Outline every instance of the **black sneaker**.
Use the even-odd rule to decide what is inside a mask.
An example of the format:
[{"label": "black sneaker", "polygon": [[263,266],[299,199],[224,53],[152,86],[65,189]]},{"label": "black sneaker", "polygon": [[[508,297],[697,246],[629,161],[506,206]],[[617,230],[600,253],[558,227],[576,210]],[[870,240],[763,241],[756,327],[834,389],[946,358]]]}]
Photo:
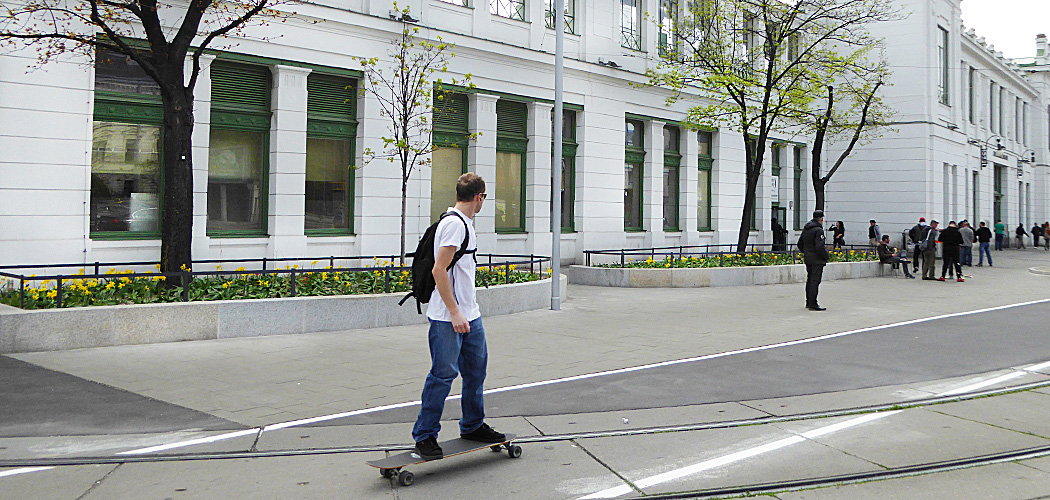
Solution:
[{"label": "black sneaker", "polygon": [[420,457],[427,461],[441,459],[443,458],[443,451],[439,445],[435,437],[429,437],[421,441],[415,443],[415,448]]},{"label": "black sneaker", "polygon": [[507,440],[506,439],[505,435],[494,430],[489,426],[484,423],[478,429],[466,434],[461,434],[461,439],[486,443],[501,443]]}]

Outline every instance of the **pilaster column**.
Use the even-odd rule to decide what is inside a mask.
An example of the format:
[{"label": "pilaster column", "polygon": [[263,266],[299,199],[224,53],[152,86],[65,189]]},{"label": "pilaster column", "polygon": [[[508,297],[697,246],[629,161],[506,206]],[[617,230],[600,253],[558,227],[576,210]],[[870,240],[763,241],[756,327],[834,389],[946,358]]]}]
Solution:
[{"label": "pilaster column", "polygon": [[494,195],[496,188],[496,142],[497,138],[496,123],[496,103],[498,96],[475,93],[469,95],[469,108],[468,127],[470,132],[477,134],[477,139],[468,145],[468,170],[477,173],[485,180],[487,192],[490,200],[474,218],[474,226],[478,236],[480,253],[494,253],[496,248],[495,223]]},{"label": "pilaster column", "polygon": [[273,85],[271,109],[273,114],[270,138],[269,187],[269,226],[274,257],[300,256],[306,255],[306,238],[304,234],[305,218],[306,151],[307,133],[307,77],[311,70],[292,66],[276,65],[272,67]]},{"label": "pilaster column", "polygon": [[[197,259],[208,258],[209,240],[207,235],[209,154],[210,136],[211,85],[210,68],[216,56],[208,55],[200,55],[201,69],[194,88],[194,128],[192,133],[193,195],[192,255]],[[185,64],[185,70],[187,77],[192,74],[193,64],[192,55],[188,55]]]},{"label": "pilaster column", "polygon": [[697,214],[699,173],[698,175],[699,141],[696,131],[683,129],[683,155],[680,168],[679,201],[679,227],[683,234],[682,244],[687,245],[695,245],[699,243],[699,236]]},{"label": "pilaster column", "polygon": [[526,175],[525,179],[526,199],[526,230],[529,235],[528,246],[530,253],[550,255],[552,240],[552,224],[558,223],[552,220],[551,208],[553,160],[552,143],[552,115],[553,105],[549,103],[534,102],[529,104],[527,133],[528,137],[528,146],[526,156]]},{"label": "pilaster column", "polygon": [[664,164],[663,129],[665,122],[661,121],[648,121],[646,125],[643,139],[646,150],[643,178],[643,228],[646,232],[646,246],[664,246],[665,238],[663,224],[663,168]]}]

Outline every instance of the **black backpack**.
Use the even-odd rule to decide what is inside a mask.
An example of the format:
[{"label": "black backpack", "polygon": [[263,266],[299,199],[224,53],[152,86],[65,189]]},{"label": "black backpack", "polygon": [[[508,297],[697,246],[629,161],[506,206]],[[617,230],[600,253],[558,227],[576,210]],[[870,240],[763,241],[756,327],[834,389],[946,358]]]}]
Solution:
[{"label": "black backpack", "polygon": [[434,249],[436,231],[438,226],[445,217],[454,214],[461,219],[466,230],[465,236],[463,241],[446,270],[451,269],[466,253],[475,254],[476,250],[466,250],[469,240],[469,231],[466,220],[456,212],[449,211],[442,215],[439,220],[427,228],[420,240],[415,251],[405,255],[414,259],[411,267],[412,279],[412,289],[399,301],[398,305],[402,305],[411,297],[416,297],[417,312],[421,315],[421,303],[428,303],[436,286],[432,272],[435,264]]}]

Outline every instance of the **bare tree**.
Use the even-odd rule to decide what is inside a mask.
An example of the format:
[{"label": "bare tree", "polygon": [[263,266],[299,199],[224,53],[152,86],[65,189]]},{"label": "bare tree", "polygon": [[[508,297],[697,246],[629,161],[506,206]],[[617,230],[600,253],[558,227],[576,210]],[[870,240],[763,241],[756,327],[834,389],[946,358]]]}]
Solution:
[{"label": "bare tree", "polygon": [[[163,110],[163,212],[161,216],[161,272],[176,272],[191,265],[192,213],[192,168],[193,94],[201,69],[201,56],[213,42],[242,34],[242,30],[252,21],[285,18],[290,15],[273,9],[276,0],[190,0],[189,3],[151,0],[30,0],[22,3],[8,3],[0,9],[0,42],[11,48],[28,48],[37,50],[39,64],[44,64],[62,54],[79,53],[93,58],[97,50],[104,49],[125,55],[135,62],[159,87]],[[186,62],[189,54],[192,61],[187,75]]]},{"label": "bare tree", "polygon": [[[405,23],[400,38],[394,40],[390,56],[393,64],[391,68],[385,68],[378,58],[360,59],[367,84],[362,90],[375,97],[380,107],[380,114],[387,119],[389,135],[382,136],[383,146],[382,151],[364,150],[366,164],[380,158],[399,165],[401,172],[401,203],[400,262],[403,266],[406,253],[406,232],[408,185],[414,170],[432,165],[431,154],[434,150],[432,130],[432,115],[448,111],[445,106],[451,87],[464,84],[473,89],[469,73],[459,80],[453,78],[447,81],[440,78],[434,80],[435,73],[447,74],[449,63],[454,56],[453,45],[445,42],[439,36],[433,41],[417,38],[419,27]],[[409,16],[409,8],[399,9],[403,20]]]},{"label": "bare tree", "polygon": [[898,11],[889,0],[692,0],[682,20],[662,23],[662,30],[670,30],[669,42],[662,50],[662,58],[657,67],[648,71],[649,84],[667,87],[674,92],[667,103],[678,101],[685,94],[697,94],[702,102],[691,107],[684,123],[694,127],[718,125],[740,132],[744,140],[746,182],[736,251],[743,252],[748,240],[767,143],[774,132],[795,130],[813,125],[813,107],[820,101],[827,83],[842,73],[843,64],[860,64],[860,58],[849,56],[859,49],[878,43],[865,29],[868,24],[896,19]]}]

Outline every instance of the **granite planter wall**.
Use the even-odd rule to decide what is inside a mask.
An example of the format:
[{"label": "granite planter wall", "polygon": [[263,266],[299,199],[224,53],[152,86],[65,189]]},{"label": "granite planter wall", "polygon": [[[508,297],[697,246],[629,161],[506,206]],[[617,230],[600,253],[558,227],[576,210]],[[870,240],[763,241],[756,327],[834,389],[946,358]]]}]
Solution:
[{"label": "granite planter wall", "polygon": [[[806,271],[804,264],[790,265],[710,268],[613,268],[578,266],[570,266],[568,275],[570,283],[584,285],[641,288],[686,288],[757,285],[789,283],[805,283]],[[831,263],[824,268],[823,281],[881,276],[892,272],[888,266],[875,261],[865,262]]]},{"label": "granite planter wall", "polygon": [[[90,307],[25,311],[6,307],[0,313],[0,353],[33,352],[120,345],[338,331],[426,323],[425,315],[418,315],[413,300],[400,307],[396,304],[404,294],[391,294],[260,299]],[[484,316],[507,314],[551,307],[551,285],[549,279],[531,282],[478,289],[478,299]],[[565,297],[567,278],[561,275],[561,297]]]}]

